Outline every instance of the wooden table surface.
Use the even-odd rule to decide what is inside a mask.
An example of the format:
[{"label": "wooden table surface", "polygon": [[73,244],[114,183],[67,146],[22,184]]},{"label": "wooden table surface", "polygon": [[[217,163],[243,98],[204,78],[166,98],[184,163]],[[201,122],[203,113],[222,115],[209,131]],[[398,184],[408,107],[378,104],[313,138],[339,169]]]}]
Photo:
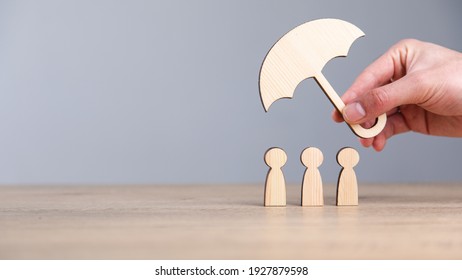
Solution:
[{"label": "wooden table surface", "polygon": [[283,208],[262,208],[263,185],[173,185],[151,186],[0,186],[0,259],[7,259],[462,259],[462,184],[360,185],[360,207],[335,207],[335,185],[325,185],[325,206],[317,208],[299,207],[300,186],[288,186],[288,206]]}]

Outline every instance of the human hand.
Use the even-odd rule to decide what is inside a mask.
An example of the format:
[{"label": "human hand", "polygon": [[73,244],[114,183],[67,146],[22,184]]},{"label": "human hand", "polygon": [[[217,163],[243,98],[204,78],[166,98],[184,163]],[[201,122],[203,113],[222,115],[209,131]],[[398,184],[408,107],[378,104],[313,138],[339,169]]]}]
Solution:
[{"label": "human hand", "polygon": [[341,98],[346,105],[343,111],[343,116],[337,111],[333,112],[332,118],[338,122],[346,121],[351,124],[365,124],[370,126],[379,115],[387,113],[388,118],[387,123],[383,131],[373,138],[359,140],[364,147],[372,147],[378,151],[383,150],[387,140],[394,135],[410,131],[431,135],[458,137],[462,137],[462,54],[458,52],[434,44],[408,39],[400,42],[392,47],[383,55],[364,70]]}]

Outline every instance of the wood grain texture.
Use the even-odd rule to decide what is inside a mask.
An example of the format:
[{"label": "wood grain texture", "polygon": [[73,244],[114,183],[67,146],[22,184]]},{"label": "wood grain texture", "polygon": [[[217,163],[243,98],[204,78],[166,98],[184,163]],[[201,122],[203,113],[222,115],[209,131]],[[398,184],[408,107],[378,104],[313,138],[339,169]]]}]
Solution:
[{"label": "wood grain texture", "polygon": [[359,153],[354,149],[350,147],[345,147],[340,150],[337,155],[337,161],[342,168],[339,175],[337,186],[337,206],[358,206],[358,185],[356,176],[355,172],[353,168],[358,164],[359,160]]},{"label": "wood grain texture", "polygon": [[270,168],[267,174],[265,183],[264,202],[264,206],[271,207],[281,207],[286,206],[286,192],[285,179],[283,173],[281,169],[285,164],[287,160],[287,156],[284,150],[280,148],[274,147],[267,150],[264,157],[266,163]]},{"label": "wood grain texture", "polygon": [[361,205],[357,207],[335,207],[335,184],[324,184],[325,207],[300,207],[300,184],[287,186],[287,207],[261,207],[263,183],[255,185],[216,185],[102,186],[0,186],[0,259],[7,259],[462,259],[462,184],[368,185],[361,185]]},{"label": "wood grain texture", "polygon": [[[290,31],[277,41],[267,54],[262,64],[259,81],[260,95],[264,107],[267,112],[270,106],[277,100],[283,98],[292,98],[297,85],[306,78],[314,77],[336,109],[342,114],[345,106],[342,100],[321,72],[326,63],[336,57],[347,55],[350,47],[357,38],[364,36],[363,32],[351,23],[336,19],[319,19],[302,24]],[[382,131],[386,123],[386,114],[382,114],[377,120],[375,125],[366,129],[359,125],[348,125],[357,136],[364,138],[372,138]]]},{"label": "wood grain texture", "polygon": [[313,147],[308,147],[302,151],[301,156],[301,161],[304,166],[307,167],[305,171],[302,183],[301,200],[301,206],[321,206],[324,204],[323,195],[323,188],[321,175],[318,168],[323,162],[323,155],[321,151],[317,148]]}]

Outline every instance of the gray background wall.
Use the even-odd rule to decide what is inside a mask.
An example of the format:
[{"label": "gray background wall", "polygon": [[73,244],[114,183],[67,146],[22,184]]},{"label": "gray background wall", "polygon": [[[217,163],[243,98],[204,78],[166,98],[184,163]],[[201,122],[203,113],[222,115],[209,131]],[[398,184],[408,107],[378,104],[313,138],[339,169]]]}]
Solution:
[{"label": "gray background wall", "polygon": [[325,160],[321,170],[325,182],[335,182],[339,171],[334,155],[343,145],[359,148],[361,160],[357,168],[359,179],[364,182],[396,182],[461,181],[462,139],[428,137],[410,133],[395,137],[381,154],[361,147],[346,125],[334,123],[330,117],[332,106],[313,80],[305,80],[296,90],[295,99],[280,101],[273,105],[269,113],[264,113],[258,94],[258,71],[266,52],[279,37],[297,25],[310,20],[327,17],[344,19],[360,27],[367,34],[353,45],[347,58],[335,59],[326,66],[324,73],[339,93],[343,93],[361,70],[398,40],[411,37],[433,42],[462,51],[461,22],[462,3],[458,1],[173,1],[59,1],[44,0],[40,1],[0,1],[0,184],[93,183],[252,183],[263,182],[267,169],[262,160],[264,151],[273,145],[286,149],[289,159],[284,171],[289,182],[301,182],[303,168],[299,162],[299,154],[305,146],[317,146],[324,152]]}]

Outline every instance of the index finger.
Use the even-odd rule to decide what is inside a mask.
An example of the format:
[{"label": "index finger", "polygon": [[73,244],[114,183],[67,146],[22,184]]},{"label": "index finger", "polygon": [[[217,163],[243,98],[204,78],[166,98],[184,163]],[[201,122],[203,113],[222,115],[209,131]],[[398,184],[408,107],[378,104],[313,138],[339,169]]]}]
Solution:
[{"label": "index finger", "polygon": [[405,42],[400,42],[392,47],[384,54],[367,67],[364,70],[356,79],[354,82],[341,98],[346,104],[362,95],[367,93],[373,89],[382,86],[400,78],[406,74],[406,64],[407,48]]}]

